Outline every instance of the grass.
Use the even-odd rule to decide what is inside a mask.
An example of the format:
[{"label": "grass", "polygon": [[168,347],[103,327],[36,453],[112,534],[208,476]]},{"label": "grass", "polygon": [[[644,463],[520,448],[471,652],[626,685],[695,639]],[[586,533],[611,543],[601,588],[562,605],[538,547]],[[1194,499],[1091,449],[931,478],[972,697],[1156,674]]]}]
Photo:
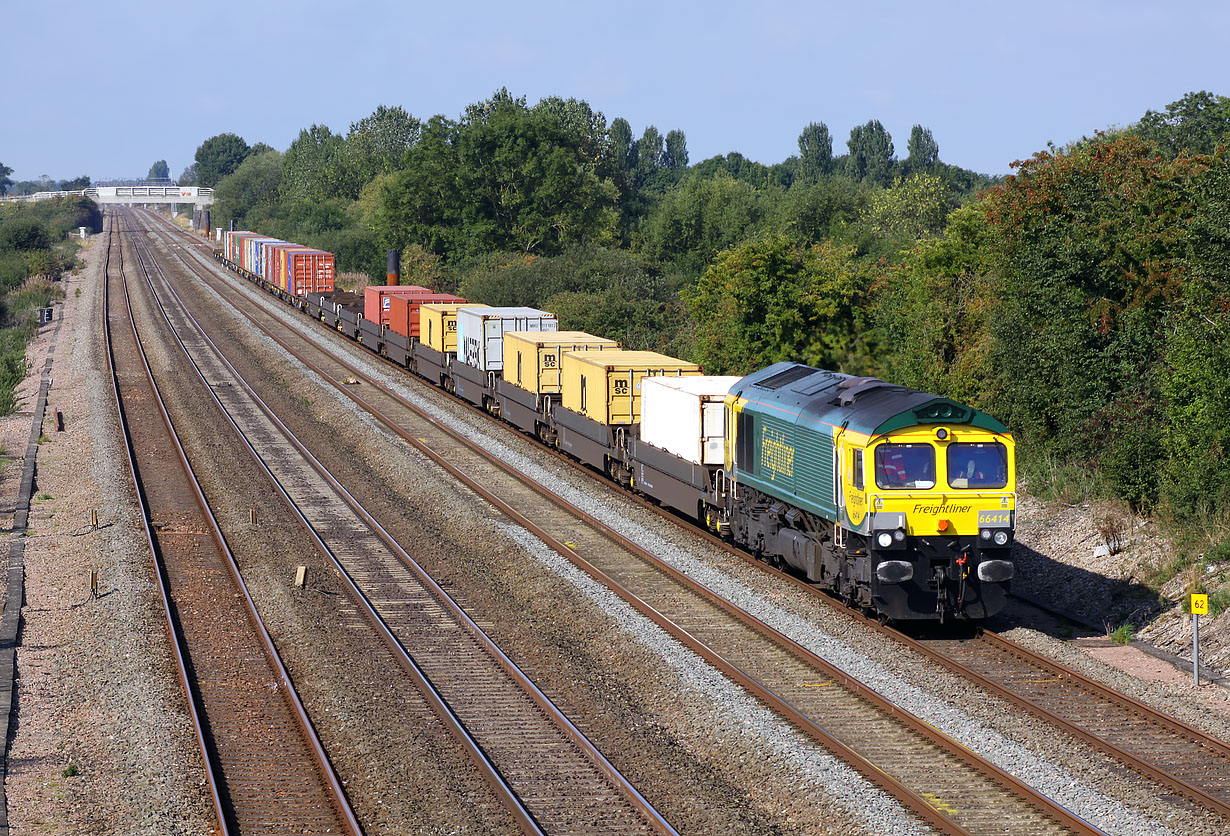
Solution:
[{"label": "grass", "polygon": [[52,500],[53,496],[47,492],[43,492],[37,495],[37,499],[41,501],[45,501]]},{"label": "grass", "polygon": [[1211,617],[1216,617],[1230,609],[1230,587],[1226,587],[1209,595],[1209,611]]},{"label": "grass", "polygon": [[1117,644],[1126,646],[1133,640],[1135,631],[1134,627],[1129,624],[1122,624],[1109,634],[1109,638]]},{"label": "grass", "polygon": [[1078,505],[1108,495],[1096,473],[1086,466],[1062,461],[1048,452],[1018,448],[1018,473],[1032,495],[1045,500],[1059,501],[1071,505]]},{"label": "grass", "polygon": [[335,286],[337,289],[355,292],[360,291],[365,287],[372,283],[371,277],[364,273],[358,272],[340,272],[335,274]]},{"label": "grass", "polygon": [[74,777],[79,774],[79,769],[75,763],[70,762],[67,767],[63,770],[61,774],[63,778],[69,778]]}]

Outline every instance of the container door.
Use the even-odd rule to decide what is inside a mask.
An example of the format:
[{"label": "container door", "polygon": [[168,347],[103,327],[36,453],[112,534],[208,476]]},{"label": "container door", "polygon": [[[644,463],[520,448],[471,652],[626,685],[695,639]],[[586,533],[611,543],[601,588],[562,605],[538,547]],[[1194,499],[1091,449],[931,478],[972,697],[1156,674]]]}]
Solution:
[{"label": "container door", "polygon": [[706,465],[722,465],[724,458],[725,403],[718,401],[707,401],[702,403],[702,463]]}]

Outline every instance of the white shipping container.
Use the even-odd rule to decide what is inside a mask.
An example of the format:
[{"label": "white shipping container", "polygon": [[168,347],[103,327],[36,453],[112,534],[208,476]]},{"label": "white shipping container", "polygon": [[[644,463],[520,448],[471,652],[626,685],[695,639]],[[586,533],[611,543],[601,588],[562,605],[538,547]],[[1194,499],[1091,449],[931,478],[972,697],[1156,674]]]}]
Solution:
[{"label": "white shipping container", "polygon": [[503,337],[506,332],[517,331],[558,331],[558,321],[555,314],[528,307],[491,307],[484,306],[460,308],[457,313],[458,358],[470,366],[489,372],[503,370]]},{"label": "white shipping container", "polygon": [[724,462],[725,397],[733,385],[742,378],[735,376],[695,376],[685,377],[656,376],[644,378],[641,387],[640,440],[697,465],[720,465]]}]

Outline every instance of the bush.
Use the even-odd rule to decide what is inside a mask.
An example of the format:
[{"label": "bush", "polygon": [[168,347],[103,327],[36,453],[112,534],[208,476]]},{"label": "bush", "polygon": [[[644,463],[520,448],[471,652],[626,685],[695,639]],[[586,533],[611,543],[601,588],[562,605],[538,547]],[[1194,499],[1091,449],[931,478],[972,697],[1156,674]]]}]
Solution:
[{"label": "bush", "polygon": [[50,231],[45,224],[35,218],[17,217],[5,221],[0,227],[0,250],[24,252],[50,250],[52,240]]}]

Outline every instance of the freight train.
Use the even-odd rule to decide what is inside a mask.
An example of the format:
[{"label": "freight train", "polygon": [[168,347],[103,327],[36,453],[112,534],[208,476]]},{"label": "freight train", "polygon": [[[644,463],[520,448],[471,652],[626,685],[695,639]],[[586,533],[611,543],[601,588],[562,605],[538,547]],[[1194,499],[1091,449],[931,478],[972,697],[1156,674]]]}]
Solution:
[{"label": "freight train", "polygon": [[[554,314],[530,308],[489,307],[418,287],[372,286],[359,293],[297,289],[268,272],[283,270],[294,245],[241,232],[227,234],[220,262],[313,318],[473,405],[785,570],[794,571],[882,621],[982,621],[1003,609],[1014,572],[1011,556],[1016,510],[1014,440],[1007,428],[991,416],[954,401],[883,381],[783,362],[742,377],[705,376],[697,365],[652,352],[626,351],[616,342],[580,332],[560,331]],[[272,265],[260,274],[239,263]]]}]

